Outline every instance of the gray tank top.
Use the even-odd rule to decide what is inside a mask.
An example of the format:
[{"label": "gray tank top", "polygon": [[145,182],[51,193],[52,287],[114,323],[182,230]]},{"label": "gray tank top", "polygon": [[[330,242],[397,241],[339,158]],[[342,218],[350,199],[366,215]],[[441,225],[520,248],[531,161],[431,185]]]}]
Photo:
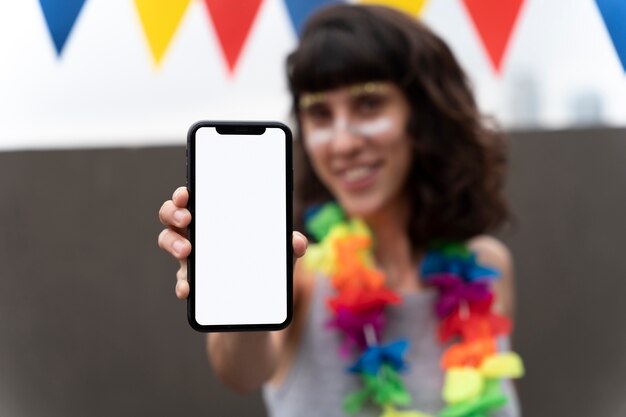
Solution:
[{"label": "gray tank top", "polygon": [[[347,394],[362,388],[358,378],[347,373],[346,369],[354,362],[353,358],[343,358],[337,353],[341,342],[339,332],[325,329],[325,323],[329,320],[331,313],[326,306],[326,299],[334,292],[327,278],[318,277],[309,309],[307,321],[303,326],[299,348],[289,373],[280,386],[266,384],[262,390],[269,417],[346,417],[342,410],[342,403]],[[410,345],[406,358],[410,368],[402,374],[405,385],[412,397],[412,409],[436,415],[445,406],[441,397],[444,375],[439,362],[445,348],[437,339],[438,320],[433,311],[433,306],[437,294],[435,289],[426,289],[420,292],[404,294],[401,305],[388,307],[386,328],[382,344],[401,338],[409,339]],[[510,399],[507,405],[492,416],[496,417],[516,417],[520,415],[518,401],[510,381],[506,380],[502,383],[503,391]],[[378,417],[383,413],[380,407],[369,405],[357,415],[365,417]],[[503,350],[509,343],[503,339],[500,344]]]}]

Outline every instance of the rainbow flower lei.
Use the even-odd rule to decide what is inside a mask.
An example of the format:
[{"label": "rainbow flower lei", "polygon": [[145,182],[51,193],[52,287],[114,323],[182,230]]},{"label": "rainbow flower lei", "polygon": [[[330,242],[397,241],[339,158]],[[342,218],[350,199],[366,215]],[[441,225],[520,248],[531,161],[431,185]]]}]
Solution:
[{"label": "rainbow flower lei", "polygon": [[[385,307],[400,304],[402,300],[395,292],[385,286],[385,276],[375,268],[372,252],[373,238],[366,225],[358,219],[348,220],[337,203],[328,203],[307,215],[306,228],[320,242],[310,246],[304,259],[306,267],[330,277],[335,294],[326,301],[334,316],[327,324],[328,328],[340,332],[343,338],[338,354],[346,358],[356,353],[358,358],[346,371],[361,379],[362,388],[346,397],[342,406],[346,415],[355,415],[369,402],[382,407],[381,417],[432,417],[419,411],[397,409],[410,406],[411,398],[402,381],[401,374],[408,369],[404,356],[409,347],[409,341],[402,339],[383,345],[379,344],[385,329]],[[439,319],[438,337],[442,343],[451,343],[441,359],[440,365],[446,372],[442,396],[447,406],[439,412],[438,417],[485,417],[507,404],[507,399],[500,389],[500,378],[520,378],[524,372],[522,361],[516,353],[497,351],[497,337],[510,334],[512,326],[508,319],[491,311],[494,295],[489,285],[500,276],[498,271],[479,265],[475,255],[462,243],[441,242],[433,245],[422,261],[421,272],[424,282],[438,289],[435,311]]]}]

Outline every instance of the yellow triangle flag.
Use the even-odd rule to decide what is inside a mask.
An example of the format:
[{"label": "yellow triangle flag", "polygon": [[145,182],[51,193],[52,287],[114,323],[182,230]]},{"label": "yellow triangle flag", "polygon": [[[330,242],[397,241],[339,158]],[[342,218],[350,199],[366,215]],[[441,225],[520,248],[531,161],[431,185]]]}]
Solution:
[{"label": "yellow triangle flag", "polygon": [[392,7],[400,10],[412,16],[417,16],[421,15],[422,11],[428,0],[359,0],[360,3],[365,4],[371,4],[382,5]]},{"label": "yellow triangle flag", "polygon": [[134,0],[146,36],[154,59],[156,64],[159,64],[173,36],[176,31],[191,0]]}]

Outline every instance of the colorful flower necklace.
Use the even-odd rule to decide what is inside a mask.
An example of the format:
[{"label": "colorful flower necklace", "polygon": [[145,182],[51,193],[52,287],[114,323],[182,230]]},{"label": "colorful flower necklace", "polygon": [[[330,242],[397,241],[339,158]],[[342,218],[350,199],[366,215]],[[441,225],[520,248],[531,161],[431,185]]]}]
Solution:
[{"label": "colorful flower necklace", "polygon": [[[328,203],[307,215],[307,229],[319,243],[310,246],[304,259],[307,268],[329,276],[336,293],[326,301],[334,316],[327,324],[329,328],[340,332],[343,339],[338,353],[344,358],[356,353],[358,359],[346,370],[362,380],[362,388],[346,397],[343,404],[344,413],[355,416],[368,402],[382,407],[381,417],[432,417],[418,411],[402,411],[397,408],[410,406],[411,398],[405,387],[400,374],[408,369],[404,356],[409,347],[409,341],[402,339],[383,345],[379,344],[385,329],[385,307],[402,303],[401,296],[385,286],[385,276],[375,268],[372,252],[373,238],[366,225],[360,220],[348,220],[337,203]],[[497,337],[510,334],[512,325],[508,319],[491,311],[494,295],[489,285],[500,276],[497,271],[477,264],[476,257],[464,244],[446,242],[436,244],[427,252],[421,266],[421,275],[425,282],[438,290],[435,312],[440,320],[438,334],[441,343],[452,343],[441,358],[441,366],[446,372],[442,396],[447,405],[439,412],[439,417],[484,417],[508,403],[500,388],[500,378],[520,378],[524,372],[521,358],[513,352],[497,352]]]}]

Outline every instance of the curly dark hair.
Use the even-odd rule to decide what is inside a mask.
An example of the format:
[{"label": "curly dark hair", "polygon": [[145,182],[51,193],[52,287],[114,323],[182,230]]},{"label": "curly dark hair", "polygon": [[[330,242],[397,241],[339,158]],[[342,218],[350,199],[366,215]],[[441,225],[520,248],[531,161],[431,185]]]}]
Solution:
[{"label": "curly dark hair", "polygon": [[[507,161],[503,135],[491,126],[479,111],[466,76],[446,44],[422,23],[401,12],[382,6],[335,5],[322,9],[309,20],[303,31],[299,46],[287,59],[287,69],[295,116],[299,113],[299,96],[305,92],[316,92],[369,81],[389,81],[398,85],[410,103],[411,112],[407,130],[412,141],[413,163],[405,187],[412,205],[409,234],[413,248],[423,249],[435,240],[466,240],[476,235],[495,230],[507,220],[510,212],[503,194],[504,176]],[[301,141],[295,141],[296,165],[295,223],[303,231],[303,214],[307,207],[333,199],[331,194],[316,176]]]}]

